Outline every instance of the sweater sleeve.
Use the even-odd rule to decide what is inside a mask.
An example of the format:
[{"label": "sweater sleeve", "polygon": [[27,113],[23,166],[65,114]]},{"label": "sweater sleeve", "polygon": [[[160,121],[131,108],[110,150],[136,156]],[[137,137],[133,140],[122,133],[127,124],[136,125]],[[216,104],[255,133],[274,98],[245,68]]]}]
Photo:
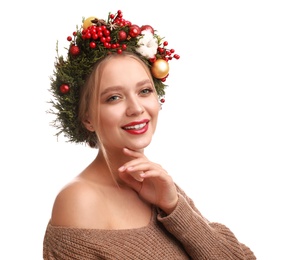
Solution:
[{"label": "sweater sleeve", "polygon": [[224,225],[217,223],[210,222],[204,218],[195,206],[193,202],[181,189],[177,187],[178,189],[179,200],[175,209],[170,215],[166,215],[160,210],[157,218],[170,233],[176,237],[182,244],[187,253],[194,259],[202,260],[206,259],[213,260],[237,260],[255,260],[256,258],[251,250],[245,245],[239,242],[233,233]]}]

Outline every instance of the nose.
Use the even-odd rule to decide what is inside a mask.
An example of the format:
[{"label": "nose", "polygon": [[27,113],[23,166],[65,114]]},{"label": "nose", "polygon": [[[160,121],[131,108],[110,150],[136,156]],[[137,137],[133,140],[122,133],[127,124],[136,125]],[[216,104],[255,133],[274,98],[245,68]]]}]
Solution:
[{"label": "nose", "polygon": [[144,112],[144,108],[138,97],[131,97],[127,98],[127,107],[126,112],[127,116],[136,116],[142,114]]}]

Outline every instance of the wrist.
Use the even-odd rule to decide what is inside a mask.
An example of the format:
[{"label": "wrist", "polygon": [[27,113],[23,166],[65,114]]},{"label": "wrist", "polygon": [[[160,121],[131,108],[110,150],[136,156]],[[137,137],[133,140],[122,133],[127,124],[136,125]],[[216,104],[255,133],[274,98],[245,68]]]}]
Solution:
[{"label": "wrist", "polygon": [[171,214],[175,209],[177,207],[178,199],[178,194],[172,203],[169,204],[171,205],[166,205],[166,207],[159,208],[167,215]]}]

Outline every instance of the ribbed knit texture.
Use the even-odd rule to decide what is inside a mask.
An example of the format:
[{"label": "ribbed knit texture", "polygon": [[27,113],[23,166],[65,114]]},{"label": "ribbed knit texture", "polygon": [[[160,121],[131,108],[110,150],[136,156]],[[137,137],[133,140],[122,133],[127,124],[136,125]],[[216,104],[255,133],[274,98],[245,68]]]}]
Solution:
[{"label": "ribbed knit texture", "polygon": [[192,200],[186,196],[183,190],[179,189],[179,200],[176,208],[170,215],[166,216],[160,211],[154,209],[150,223],[145,227],[135,229],[119,230],[81,229],[77,228],[59,227],[52,226],[49,222],[46,231],[43,246],[43,259],[48,260],[72,260],[107,259],[125,260],[129,259],[170,260],[186,259],[203,260],[227,260],[231,259],[244,260],[255,260],[256,258],[250,249],[246,246],[238,241],[234,235],[228,228],[221,224],[208,222],[200,213],[196,208]]}]

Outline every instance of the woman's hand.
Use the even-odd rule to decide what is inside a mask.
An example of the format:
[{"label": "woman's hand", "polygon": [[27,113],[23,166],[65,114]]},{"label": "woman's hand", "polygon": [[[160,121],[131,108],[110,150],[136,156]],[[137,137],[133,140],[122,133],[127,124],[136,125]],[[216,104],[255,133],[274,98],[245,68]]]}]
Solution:
[{"label": "woman's hand", "polygon": [[130,161],[126,163],[118,169],[120,178],[128,185],[134,189],[138,193],[140,197],[144,199],[148,202],[155,205],[165,212],[165,213],[170,214],[175,208],[178,200],[178,196],[175,185],[171,176],[158,164],[152,162],[147,159],[144,154],[139,152],[130,150],[124,147],[123,151],[126,155],[135,158]]}]

